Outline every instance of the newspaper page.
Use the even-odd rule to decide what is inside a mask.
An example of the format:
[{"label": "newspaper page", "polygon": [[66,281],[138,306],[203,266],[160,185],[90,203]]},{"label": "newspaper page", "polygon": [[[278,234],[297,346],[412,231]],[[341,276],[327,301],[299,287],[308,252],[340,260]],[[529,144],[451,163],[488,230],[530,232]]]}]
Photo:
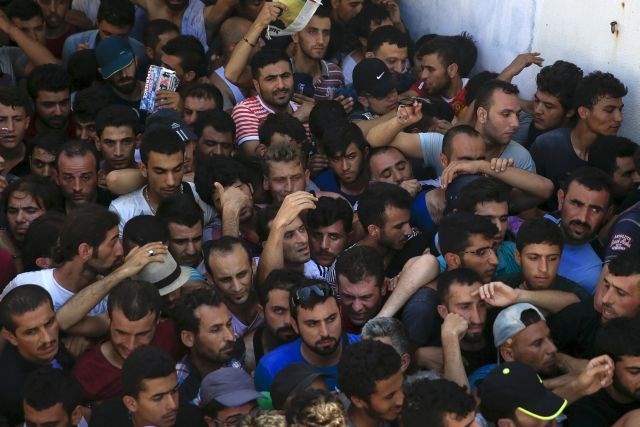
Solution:
[{"label": "newspaper page", "polygon": [[307,24],[319,6],[322,4],[320,0],[278,0],[287,6],[287,10],[283,12],[279,18],[267,27],[266,38],[269,39],[276,37],[290,35],[301,31]]}]

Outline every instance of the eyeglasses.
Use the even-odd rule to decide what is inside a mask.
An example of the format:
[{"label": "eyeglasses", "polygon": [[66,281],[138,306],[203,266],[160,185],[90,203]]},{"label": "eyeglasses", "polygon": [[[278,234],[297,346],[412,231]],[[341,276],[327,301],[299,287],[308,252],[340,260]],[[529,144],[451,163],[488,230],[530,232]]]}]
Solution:
[{"label": "eyeglasses", "polygon": [[214,419],[214,421],[217,427],[235,427],[243,417],[245,415],[239,414],[232,416],[223,420],[218,419]]},{"label": "eyeglasses", "polygon": [[313,284],[297,289],[291,298],[291,303],[294,307],[306,302],[314,296],[321,298],[325,298],[335,296],[335,292],[330,286],[326,285]]},{"label": "eyeglasses", "polygon": [[483,247],[473,250],[460,251],[459,253],[470,254],[476,255],[477,256],[481,258],[488,258],[492,253],[497,255],[497,251],[496,246],[493,246],[489,247]]}]

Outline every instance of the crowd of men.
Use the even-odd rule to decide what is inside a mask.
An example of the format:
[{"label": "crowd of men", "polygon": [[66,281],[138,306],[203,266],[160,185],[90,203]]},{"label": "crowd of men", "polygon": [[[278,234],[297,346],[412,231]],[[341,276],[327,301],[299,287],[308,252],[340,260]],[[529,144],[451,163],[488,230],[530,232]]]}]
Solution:
[{"label": "crowd of men", "polygon": [[[0,9],[0,426],[346,426],[541,426],[640,426],[640,151],[632,140],[619,135],[627,86],[606,70],[587,72],[563,58],[549,64],[537,52],[521,53],[509,64],[493,64],[496,72],[476,69],[477,48],[471,34],[438,35],[404,27],[398,0],[332,0],[320,6],[299,33],[267,39],[266,30],[293,14],[284,3],[257,0],[1,0]],[[177,90],[157,90],[153,110],[140,109],[147,73],[151,65],[172,69],[179,81]],[[539,67],[533,99],[524,99],[511,80],[528,66]]]}]

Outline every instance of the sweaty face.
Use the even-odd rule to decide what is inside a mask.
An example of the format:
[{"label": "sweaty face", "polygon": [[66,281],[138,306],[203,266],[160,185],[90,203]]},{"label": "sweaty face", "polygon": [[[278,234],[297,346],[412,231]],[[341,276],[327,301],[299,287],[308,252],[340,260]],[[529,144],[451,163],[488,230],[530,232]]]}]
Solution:
[{"label": "sweaty face", "polygon": [[196,224],[190,226],[174,223],[168,223],[170,237],[169,248],[171,254],[179,265],[189,266],[194,268],[198,266],[202,260],[202,239],[203,229],[202,224],[199,220]]},{"label": "sweaty face", "polygon": [[128,95],[133,93],[136,88],[137,83],[135,77],[136,67],[136,63],[135,58],[132,63],[112,76],[108,79],[109,83],[118,91],[124,94]]},{"label": "sweaty face", "polygon": [[34,363],[41,364],[50,362],[58,352],[58,337],[59,327],[55,317],[55,313],[47,301],[33,310],[20,315],[16,315],[12,316],[12,320],[16,327],[15,332],[12,333],[5,329],[3,331],[3,336],[13,345],[17,347],[19,353],[27,360]]},{"label": "sweaty face", "polygon": [[325,55],[329,44],[330,38],[331,21],[329,17],[325,18],[314,15],[304,29],[293,36],[294,42],[297,42],[302,53],[308,58],[314,60],[321,60]]},{"label": "sweaty face", "polygon": [[191,350],[200,358],[210,363],[218,364],[227,362],[231,357],[236,338],[232,323],[231,317],[227,308],[223,303],[219,306],[210,306],[202,305],[195,310],[196,317],[200,320],[198,333],[195,336],[193,348]]},{"label": "sweaty face", "polygon": [[233,141],[231,132],[220,132],[211,126],[205,126],[202,132],[202,134],[197,143],[197,148],[199,155],[205,157],[214,155],[218,155],[227,157],[231,157],[235,147],[235,145]]},{"label": "sweaty face", "polygon": [[102,153],[102,157],[105,163],[105,168],[107,171],[116,170],[133,167],[135,165],[134,154],[136,142],[136,136],[133,130],[128,126],[106,126],[97,144],[98,150]]},{"label": "sweaty face", "polygon": [[495,242],[499,245],[503,241],[508,230],[508,202],[496,202],[493,201],[489,202],[483,202],[476,205],[474,214],[486,217],[498,228],[498,233],[495,237]]},{"label": "sweaty face", "polygon": [[43,45],[45,41],[45,32],[44,23],[43,19],[39,16],[35,16],[27,20],[23,20],[14,16],[11,20],[15,26],[16,26],[30,38],[35,41]]},{"label": "sweaty face", "polygon": [[399,185],[403,182],[413,178],[412,167],[404,155],[396,150],[392,149],[370,157],[369,164],[372,180],[378,182],[387,182]]},{"label": "sweaty face", "polygon": [[369,396],[369,400],[367,405],[366,412],[376,420],[382,420],[391,422],[397,419],[401,413],[404,400],[403,386],[404,376],[402,371],[399,371],[389,377],[375,382],[375,391]]},{"label": "sweaty face", "polygon": [[601,98],[589,109],[585,107],[579,107],[578,112],[581,120],[583,120],[589,130],[598,135],[616,135],[623,121],[623,115],[622,110],[624,105],[621,98],[613,98],[609,96],[605,96]]},{"label": "sweaty face", "polygon": [[264,178],[264,189],[270,192],[275,204],[281,204],[286,196],[297,191],[303,191],[306,187],[308,176],[308,170],[305,170],[300,162],[296,160],[288,162],[277,162],[269,161],[267,165],[267,174]]},{"label": "sweaty face", "polygon": [[283,343],[289,342],[298,337],[296,333],[291,325],[292,321],[290,309],[290,292],[282,289],[274,289],[268,292],[268,300],[264,308],[264,315],[266,326],[277,339]]},{"label": "sweaty face", "polygon": [[235,244],[231,252],[213,251],[210,255],[208,262],[212,280],[216,287],[222,295],[226,303],[231,306],[244,304],[249,298],[252,292],[253,280],[253,273],[252,266],[249,255],[242,246]]},{"label": "sweaty face", "polygon": [[183,119],[187,125],[192,126],[197,119],[199,112],[204,111],[211,110],[217,108],[215,101],[213,99],[203,98],[198,98],[189,96],[184,99],[183,114]]},{"label": "sweaty face", "polygon": [[178,384],[176,374],[172,372],[170,376],[143,380],[141,386],[141,390],[133,402],[127,404],[127,408],[131,414],[133,421],[132,425],[164,427],[173,427],[176,421],[179,402]]},{"label": "sweaty face", "polygon": [[582,244],[592,239],[599,230],[601,226],[606,219],[609,206],[609,193],[605,190],[596,191],[589,189],[575,180],[569,186],[565,195],[560,189],[558,196],[558,202],[561,212],[562,221],[561,224],[567,242],[574,244]]},{"label": "sweaty face", "polygon": [[304,347],[315,354],[322,356],[327,356],[334,355],[337,350],[340,343],[340,338],[342,334],[341,321],[338,306],[334,298],[329,298],[323,302],[318,304],[310,309],[298,308],[296,321],[292,324],[300,336]]},{"label": "sweaty face", "polygon": [[347,316],[353,325],[360,326],[365,324],[368,320],[372,318],[379,312],[383,302],[381,292],[382,283],[376,283],[376,276],[370,276],[363,278],[363,280],[352,283],[346,276],[338,275],[338,286],[341,297],[340,303],[342,316]]},{"label": "sweaty face", "polygon": [[479,282],[472,285],[464,285],[459,283],[455,283],[450,286],[448,298],[446,304],[447,311],[456,313],[466,319],[469,326],[466,334],[463,338],[464,341],[471,342],[477,342],[482,340],[487,308],[485,302],[481,300],[478,295],[473,295],[474,292],[478,290],[481,285]]},{"label": "sweaty face", "polygon": [[276,63],[267,65],[260,69],[258,79],[253,81],[255,89],[266,104],[277,111],[282,111],[287,108],[292,97],[294,84],[292,71],[290,62],[284,61],[280,61]]},{"label": "sweaty face", "polygon": [[57,92],[39,90],[35,102],[35,107],[38,118],[49,128],[59,130],[65,128],[68,122],[70,111],[70,100],[69,91],[65,90]]},{"label": "sweaty face", "polygon": [[44,16],[45,22],[48,29],[56,29],[63,25],[65,17],[69,8],[70,0],[36,0],[41,9]]},{"label": "sweaty face", "polygon": [[616,361],[613,380],[613,387],[615,391],[625,399],[628,399],[632,401],[640,401],[640,357],[622,356],[620,361]]},{"label": "sweaty face", "polygon": [[129,320],[120,308],[115,306],[111,314],[110,325],[110,340],[114,350],[122,360],[126,360],[131,353],[136,349],[142,346],[150,344],[154,336],[158,320],[158,313],[149,313],[138,320]]},{"label": "sweaty face", "polygon": [[55,163],[55,155],[41,148],[35,147],[30,157],[30,170],[33,174],[54,179],[57,174]]},{"label": "sweaty face", "polygon": [[445,66],[440,59],[437,53],[423,55],[421,59],[420,58],[421,70],[420,77],[424,83],[424,88],[429,95],[436,96],[442,96],[446,95],[450,88],[452,83],[451,77],[449,75]]},{"label": "sweaty face", "polygon": [[498,262],[495,242],[491,239],[489,239],[482,235],[471,235],[469,238],[469,245],[465,248],[464,253],[460,254],[462,267],[470,268],[480,275],[484,283],[490,282],[494,276]]},{"label": "sweaty face", "polygon": [[529,244],[524,247],[521,252],[516,254],[522,269],[522,272],[527,288],[533,290],[540,290],[549,289],[556,277],[559,266],[561,255],[561,250],[559,246],[543,243],[537,244]]},{"label": "sweaty face", "polygon": [[615,276],[607,271],[597,289],[595,297],[595,306],[601,308],[601,318],[603,322],[619,317],[637,317],[640,313],[640,275],[622,276]]},{"label": "sweaty face", "polygon": [[329,156],[329,164],[330,166],[338,177],[341,183],[346,184],[352,183],[358,180],[364,171],[364,154],[362,150],[357,147],[355,143],[351,143],[344,152],[339,152],[332,156]]},{"label": "sweaty face", "polygon": [[538,374],[549,375],[557,372],[557,349],[550,336],[549,328],[543,319],[528,326],[513,337],[511,345],[513,360],[531,366]]},{"label": "sweaty face", "polygon": [[57,181],[64,195],[67,202],[74,206],[95,201],[97,188],[97,167],[95,157],[91,154],[81,156],[67,157],[64,153],[59,156],[57,168]]},{"label": "sweaty face", "polygon": [[124,252],[123,247],[118,234],[118,227],[116,226],[111,229],[107,232],[104,240],[93,252],[93,257],[87,263],[88,266],[98,273],[103,275],[107,274],[117,267],[122,264]]},{"label": "sweaty face", "polygon": [[401,250],[408,240],[408,236],[411,234],[412,230],[411,226],[409,222],[410,216],[410,211],[406,209],[402,209],[390,206],[385,207],[385,222],[383,227],[379,229],[378,243],[384,247],[393,250]]},{"label": "sweaty face", "polygon": [[148,186],[148,191],[154,193],[161,199],[177,194],[181,188],[182,180],[184,173],[184,152],[178,152],[171,154],[163,154],[155,152],[150,152],[147,160],[147,164],[142,166],[142,174],[147,178]]},{"label": "sweaty face", "polygon": [[29,124],[29,119],[23,107],[13,107],[0,104],[0,148],[7,151],[13,150],[23,142],[24,135]]},{"label": "sweaty face", "polygon": [[540,131],[548,131],[562,126],[567,115],[558,97],[543,91],[537,90],[534,96],[534,111],[533,109],[534,127]]},{"label": "sweaty face", "polygon": [[289,264],[298,265],[306,263],[310,258],[310,252],[308,234],[305,226],[301,219],[298,217],[284,229],[283,254],[285,263]]},{"label": "sweaty face", "polygon": [[19,242],[23,241],[26,233],[31,223],[36,219],[46,213],[46,211],[31,194],[19,191],[14,191],[9,198],[6,213],[9,229],[14,238]]},{"label": "sweaty face", "polygon": [[492,95],[488,111],[483,108],[478,108],[478,116],[480,121],[481,127],[480,131],[490,144],[505,145],[509,143],[513,135],[519,126],[519,120],[518,115],[521,110],[518,95],[505,93],[501,90],[496,90]]},{"label": "sweaty face", "polygon": [[341,252],[346,248],[348,241],[348,237],[344,226],[343,221],[337,221],[330,225],[309,231],[309,241],[311,253],[311,257],[314,261],[323,266],[330,266]]},{"label": "sweaty face", "polygon": [[384,42],[374,53],[375,57],[385,62],[393,77],[397,80],[407,71],[408,49],[407,47],[400,47],[395,44],[391,44]]}]

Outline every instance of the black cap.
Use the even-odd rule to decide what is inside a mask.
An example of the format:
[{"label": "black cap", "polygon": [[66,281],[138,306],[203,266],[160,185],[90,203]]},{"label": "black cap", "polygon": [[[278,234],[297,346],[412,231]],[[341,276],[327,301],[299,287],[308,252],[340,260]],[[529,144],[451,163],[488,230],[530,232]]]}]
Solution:
[{"label": "black cap", "polygon": [[362,92],[366,92],[376,98],[385,98],[392,90],[396,88],[396,84],[386,64],[378,58],[365,58],[356,65],[353,71],[353,85],[357,94],[361,96]]},{"label": "black cap", "polygon": [[278,372],[273,381],[271,391],[272,402],[275,409],[282,409],[288,397],[299,391],[305,390],[311,385],[313,381],[319,378],[328,378],[328,375],[320,371],[305,363],[293,363],[288,365]]},{"label": "black cap", "polygon": [[516,409],[535,419],[546,421],[553,420],[561,414],[567,405],[567,401],[545,388],[541,380],[531,366],[517,362],[510,362],[499,365],[479,384],[478,389],[481,402],[480,408],[484,417],[491,422],[496,422],[501,418],[509,417]]},{"label": "black cap", "polygon": [[466,185],[484,176],[480,174],[464,174],[456,177],[450,182],[445,191],[445,198],[446,202],[445,209],[445,214],[451,213],[455,209],[457,208],[458,200],[460,193]]}]

